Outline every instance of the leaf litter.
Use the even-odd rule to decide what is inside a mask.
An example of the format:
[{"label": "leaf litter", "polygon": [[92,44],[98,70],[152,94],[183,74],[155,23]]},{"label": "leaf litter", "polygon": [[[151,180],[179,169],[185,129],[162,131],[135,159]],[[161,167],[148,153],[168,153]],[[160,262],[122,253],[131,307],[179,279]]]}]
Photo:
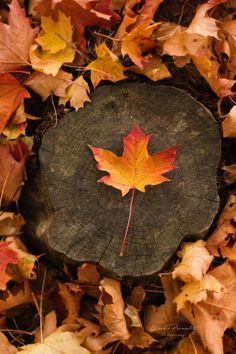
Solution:
[{"label": "leaf litter", "polygon": [[[219,99],[216,108],[222,120],[222,133],[224,138],[235,139],[235,94],[234,89],[236,69],[235,55],[236,47],[234,0],[214,0],[195,2],[190,6],[188,1],[178,1],[178,10],[170,13],[175,4],[168,5],[168,0],[147,1],[131,0],[59,0],[30,0],[28,10],[23,2],[12,0],[0,7],[0,92],[1,113],[0,172],[1,200],[0,223],[1,248],[0,257],[0,299],[1,353],[105,353],[137,351],[148,353],[203,353],[222,354],[226,352],[235,352],[235,340],[230,331],[236,331],[235,285],[236,281],[236,205],[234,185],[236,180],[235,155],[233,161],[223,163],[224,175],[230,194],[215,228],[207,241],[185,242],[177,254],[177,260],[147,288],[140,286],[124,291],[124,284],[101,275],[93,264],[85,263],[78,268],[77,275],[64,268],[64,282],[50,268],[46,271],[41,259],[29,253],[22,241],[24,221],[16,206],[25,180],[25,163],[32,150],[32,141],[25,135],[32,115],[27,110],[36,95],[57,110],[59,104],[66,110],[73,108],[77,110],[89,104],[91,91],[106,81],[117,82],[141,74],[146,81],[173,80],[176,70],[195,70]],[[123,190],[123,194],[134,188],[133,184]],[[26,313],[31,313],[30,319],[26,320]],[[164,16],[167,8],[169,16]]]}]

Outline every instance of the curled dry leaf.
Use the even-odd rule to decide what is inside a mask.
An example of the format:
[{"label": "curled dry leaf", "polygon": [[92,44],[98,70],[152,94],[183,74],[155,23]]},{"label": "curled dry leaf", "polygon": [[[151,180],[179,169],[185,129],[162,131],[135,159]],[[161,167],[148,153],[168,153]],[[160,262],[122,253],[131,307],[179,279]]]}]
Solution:
[{"label": "curled dry leaf", "polygon": [[233,165],[228,165],[223,167],[222,169],[225,171],[224,176],[224,180],[227,185],[228,185],[232,184],[236,182],[236,164],[231,164]]},{"label": "curled dry leaf", "polygon": [[142,305],[144,300],[146,296],[146,294],[142,286],[138,286],[133,288],[131,294],[127,297],[126,302],[127,304],[132,306],[136,308],[139,312],[142,308]]},{"label": "curled dry leaf", "polygon": [[187,283],[199,280],[201,280],[204,275],[207,271],[214,257],[209,254],[209,252],[205,246],[205,242],[203,240],[199,240],[193,243],[183,243],[181,251],[178,252],[178,256],[182,258],[182,261],[177,265],[175,269],[172,273],[174,279],[179,276],[183,281]]},{"label": "curled dry leaf", "polygon": [[8,236],[19,235],[22,227],[25,223],[22,215],[20,214],[17,215],[12,212],[3,212],[1,213],[0,214],[0,236]]},{"label": "curled dry leaf", "polygon": [[206,301],[209,292],[220,297],[223,297],[224,293],[224,286],[213,276],[209,274],[205,274],[201,280],[197,281],[193,281],[183,286],[180,293],[175,297],[174,301],[177,305],[177,310],[178,312],[185,307],[186,302],[189,302],[193,304],[197,304],[197,303],[202,301]]},{"label": "curled dry leaf", "polygon": [[115,339],[113,340],[119,340],[123,341],[128,339],[130,335],[128,331],[127,326],[124,315],[124,304],[121,292],[120,284],[118,281],[108,278],[104,278],[101,282],[100,290],[102,292],[99,300],[99,304],[102,309],[102,317],[100,320],[101,323],[105,325],[112,334]]},{"label": "curled dry leaf", "polygon": [[214,255],[215,256],[223,256],[224,250],[228,246],[233,249],[232,250],[232,255],[233,257],[234,249],[232,246],[232,241],[236,239],[236,227],[229,221],[231,220],[227,220],[220,225],[218,227],[212,234],[208,240],[206,244],[206,246],[210,253]]},{"label": "curled dry leaf", "polygon": [[65,319],[63,320],[63,324],[71,324],[76,323],[78,316],[79,318],[80,307],[80,303],[84,292],[81,290],[77,292],[73,292],[69,290],[66,284],[59,283],[58,285],[59,289],[59,293],[61,297],[65,307],[67,311],[67,315]]},{"label": "curled dry leaf", "polygon": [[100,274],[97,269],[96,265],[89,263],[84,263],[79,267],[78,268],[77,273],[78,281],[83,290],[85,290],[88,295],[97,298],[99,298],[100,294],[100,290],[98,288],[100,284],[100,282],[102,278]]},{"label": "curled dry leaf", "polygon": [[9,6],[10,10],[8,18],[8,24],[0,22],[0,71],[3,72],[7,71],[14,70],[20,67],[29,65],[29,49],[38,31],[38,28],[33,29],[30,24],[30,20],[25,14],[25,10],[21,8],[17,0],[13,0]]},{"label": "curled dry leaf", "polygon": [[218,221],[218,225],[221,225],[224,221],[233,219],[232,220],[236,221],[236,196],[232,194],[230,195],[229,195],[228,199],[224,208],[222,212]]},{"label": "curled dry leaf", "polygon": [[[43,322],[43,328],[42,335],[43,339],[47,338],[50,335],[56,331],[57,327],[57,319],[56,312],[54,311],[52,311],[45,315]],[[42,329],[38,328],[35,333],[35,343],[41,342],[41,330]]]},{"label": "curled dry leaf", "polygon": [[225,137],[236,138],[236,105],[232,107],[232,108],[225,118],[222,124],[223,133],[223,137]]},{"label": "curled dry leaf", "polygon": [[59,70],[56,76],[49,75],[43,74],[45,73],[33,72],[24,82],[24,84],[29,87],[35,92],[41,96],[43,100],[46,100],[49,96],[53,94],[59,97],[65,97],[66,95],[66,90],[69,85],[71,85],[72,81],[72,74],[66,72],[62,70]]},{"label": "curled dry leaf", "polygon": [[104,42],[95,48],[97,58],[86,66],[86,70],[91,70],[91,80],[94,88],[103,80],[107,80],[115,82],[122,80],[126,78],[123,72],[124,71],[124,67],[119,61],[118,57],[109,50],[109,49]]},{"label": "curled dry leaf", "polygon": [[24,304],[29,303],[33,301],[32,296],[32,291],[30,287],[29,283],[26,279],[20,286],[15,286],[9,290],[6,290],[4,294],[5,300],[0,299],[0,311],[1,313],[14,307]]},{"label": "curled dry leaf", "polygon": [[72,82],[71,83],[71,84],[67,86],[64,97],[62,96],[60,97],[59,104],[64,104],[65,106],[66,102],[70,101],[70,105],[76,109],[77,110],[80,108],[84,107],[85,102],[89,102],[91,101],[88,95],[90,91],[89,86],[85,80],[84,79],[82,75],[81,75]]}]

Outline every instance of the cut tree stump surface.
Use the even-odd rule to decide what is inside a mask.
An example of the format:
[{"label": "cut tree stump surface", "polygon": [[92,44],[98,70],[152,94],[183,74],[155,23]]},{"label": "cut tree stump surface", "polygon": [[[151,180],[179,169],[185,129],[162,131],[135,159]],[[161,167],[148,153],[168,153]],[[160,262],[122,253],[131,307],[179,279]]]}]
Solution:
[{"label": "cut tree stump surface", "polygon": [[[161,270],[168,262],[184,238],[200,239],[205,235],[213,221],[219,207],[219,200],[216,181],[217,169],[220,159],[220,133],[212,114],[201,104],[186,93],[173,87],[157,86],[135,83],[127,83],[97,88],[92,96],[92,101],[83,109],[66,114],[56,128],[50,128],[44,137],[39,156],[41,172],[38,171],[34,180],[26,189],[31,195],[26,217],[29,221],[30,232],[53,256],[77,262],[97,262],[105,274],[117,277],[151,275]],[[130,228],[128,234],[124,257],[119,255],[129,212],[131,193],[122,198],[120,191],[96,181],[107,173],[96,170],[96,162],[87,144],[110,150],[120,156],[123,151],[123,139],[137,122],[146,134],[153,133],[149,146],[149,153],[180,144],[175,162],[177,169],[165,174],[172,181],[156,186],[146,186],[146,193],[136,191]]]}]

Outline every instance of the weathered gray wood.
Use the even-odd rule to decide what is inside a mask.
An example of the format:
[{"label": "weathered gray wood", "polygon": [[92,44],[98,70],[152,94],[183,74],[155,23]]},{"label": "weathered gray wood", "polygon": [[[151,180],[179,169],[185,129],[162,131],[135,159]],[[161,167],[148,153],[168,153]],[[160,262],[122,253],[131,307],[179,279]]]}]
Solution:
[{"label": "weathered gray wood", "polygon": [[[95,90],[92,96],[92,103],[87,105],[85,109],[67,114],[60,122],[58,127],[49,129],[44,138],[40,152],[40,165],[42,176],[38,174],[27,190],[29,231],[35,240],[39,240],[48,251],[72,261],[79,262],[89,261],[98,263],[103,270],[117,277],[151,275],[161,270],[173,255],[181,241],[187,237],[202,238],[209,228],[218,210],[219,202],[216,181],[216,175],[220,157],[220,134],[217,125],[209,111],[186,93],[175,88],[134,83],[128,83],[102,87]],[[123,138],[132,128],[136,122],[146,134],[153,133],[149,148],[151,153],[180,143],[176,161],[177,169],[166,174],[172,181],[156,186],[148,186],[145,193],[136,192],[131,223],[123,259],[119,255],[129,210],[130,194],[123,198],[118,190],[96,182],[104,173],[96,169],[96,163],[87,144],[108,149],[119,155],[123,152]]]}]

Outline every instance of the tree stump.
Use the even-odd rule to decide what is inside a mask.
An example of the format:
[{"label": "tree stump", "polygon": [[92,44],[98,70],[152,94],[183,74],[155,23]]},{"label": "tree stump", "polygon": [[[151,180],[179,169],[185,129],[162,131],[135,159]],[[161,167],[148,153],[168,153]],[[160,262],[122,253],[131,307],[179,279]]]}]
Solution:
[{"label": "tree stump", "polygon": [[[144,276],[154,274],[162,269],[172,257],[182,240],[187,238],[198,239],[205,235],[213,221],[219,207],[219,200],[216,180],[221,148],[220,141],[220,132],[212,115],[205,107],[186,93],[173,87],[158,86],[136,83],[126,83],[97,88],[92,96],[92,101],[83,109],[66,114],[56,128],[50,128],[44,136],[39,155],[40,168],[25,188],[24,197],[24,213],[28,223],[28,232],[36,243],[37,242],[54,257],[73,263],[88,262],[96,263],[105,274],[119,278],[127,276]],[[156,186],[146,186],[146,193],[136,192],[131,223],[127,239],[124,256],[119,256],[129,211],[130,193],[123,198],[118,190],[96,182],[106,173],[96,170],[96,162],[87,144],[107,149],[119,155],[123,152],[123,137],[131,130],[136,122],[146,134],[153,133],[149,146],[149,154],[180,143],[175,162],[177,169],[165,174],[172,181]]]}]

